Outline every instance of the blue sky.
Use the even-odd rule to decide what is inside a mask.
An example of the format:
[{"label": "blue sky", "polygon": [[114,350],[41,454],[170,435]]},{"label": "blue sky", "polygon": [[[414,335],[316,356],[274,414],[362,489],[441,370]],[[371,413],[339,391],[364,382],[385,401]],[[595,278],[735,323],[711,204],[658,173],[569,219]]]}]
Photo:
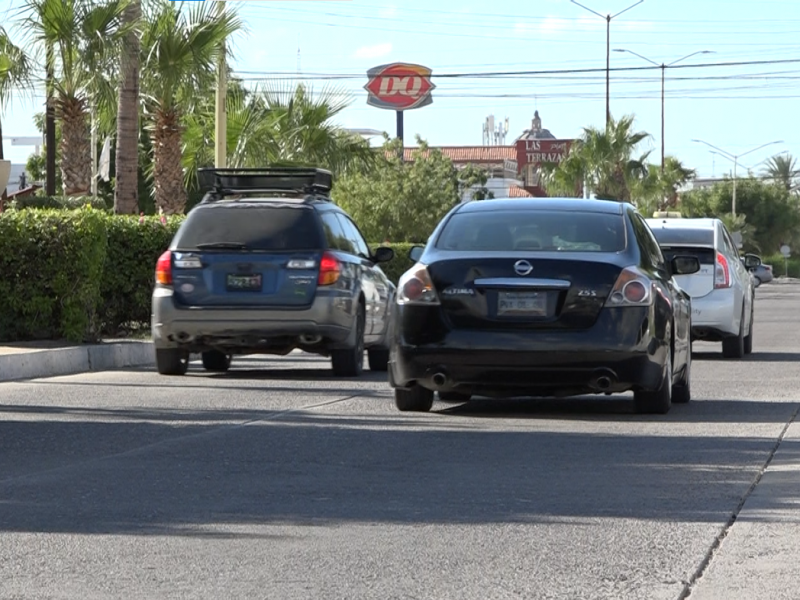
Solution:
[{"label": "blue sky", "polygon": [[[481,145],[484,118],[493,113],[497,121],[509,118],[508,144],[529,125],[535,109],[539,110],[544,126],[560,138],[576,137],[584,126],[604,124],[605,108],[605,20],[566,0],[508,0],[497,4],[467,0],[403,0],[254,0],[230,3],[239,10],[250,32],[236,39],[234,68],[253,86],[274,76],[297,81],[299,46],[301,78],[306,77],[317,91],[331,84],[350,94],[354,103],[340,115],[343,126],[395,131],[395,113],[366,106],[366,70],[376,65],[400,60],[432,67],[436,87],[433,105],[405,113],[405,138],[408,145],[417,133],[436,145]],[[611,22],[611,47],[631,50],[659,63],[669,63],[697,51],[713,51],[684,60],[680,65],[797,59],[795,63],[668,69],[666,85],[666,151],[707,176],[729,172],[733,162],[690,140],[699,138],[735,155],[778,139],[784,142],[749,154],[740,161],[746,169],[783,150],[800,156],[800,130],[796,113],[800,102],[800,3],[796,0],[646,0]],[[652,161],[659,162],[661,138],[660,70],[611,73],[611,110],[613,115],[634,114],[638,128],[651,133]],[[40,107],[15,101],[3,117],[5,137],[35,135],[32,116]],[[592,73],[508,77],[435,79],[436,74],[567,70],[572,69],[600,69]],[[580,0],[582,4],[602,14],[619,13],[636,0]],[[611,68],[649,66],[647,62],[631,54],[611,52]],[[5,145],[6,157],[21,163],[32,150]]]}]

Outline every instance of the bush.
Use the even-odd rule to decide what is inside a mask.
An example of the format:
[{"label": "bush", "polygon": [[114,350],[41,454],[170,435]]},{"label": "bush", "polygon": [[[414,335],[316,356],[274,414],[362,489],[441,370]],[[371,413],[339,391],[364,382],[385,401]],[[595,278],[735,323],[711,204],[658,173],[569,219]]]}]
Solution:
[{"label": "bush", "polygon": [[89,196],[82,197],[44,196],[31,195],[18,198],[13,200],[7,204],[7,208],[14,210],[35,209],[70,210],[80,209],[88,205],[97,210],[107,210],[108,207],[103,199]]},{"label": "bush", "polygon": [[[391,262],[380,264],[380,267],[387,276],[393,283],[397,284],[399,277],[413,265],[413,261],[408,256],[409,251],[416,244],[406,243],[394,243],[392,244],[386,244],[394,250],[395,256]],[[373,244],[373,251],[378,245],[380,244]]]},{"label": "bush", "polygon": [[183,220],[181,216],[166,217],[163,224],[158,217],[143,217],[112,215],[107,217],[108,249],[101,286],[101,293],[103,301],[102,332],[113,336],[133,324],[140,325],[149,323],[151,311],[151,295],[153,290],[155,266],[158,258],[168,247],[172,238]]},{"label": "bush", "polygon": [[98,331],[97,310],[101,300],[100,289],[107,248],[106,219],[102,213],[93,209],[83,209],[75,211],[39,210],[6,211],[0,215],[0,294],[3,304],[0,314],[0,341],[16,341],[30,339],[65,339],[76,342],[92,340]]},{"label": "bush", "polygon": [[[774,277],[783,277],[787,275],[786,271],[787,263],[782,254],[776,254],[774,255],[761,257],[764,264],[771,265]],[[800,257],[791,256],[788,261],[788,276],[794,278],[800,278]]]}]

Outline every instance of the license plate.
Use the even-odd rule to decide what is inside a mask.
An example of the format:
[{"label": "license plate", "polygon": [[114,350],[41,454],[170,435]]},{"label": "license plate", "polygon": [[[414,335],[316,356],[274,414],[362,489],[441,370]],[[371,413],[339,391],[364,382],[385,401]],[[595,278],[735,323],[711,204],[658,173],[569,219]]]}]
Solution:
[{"label": "license plate", "polygon": [[229,291],[242,292],[257,292],[262,290],[262,278],[261,274],[242,275],[238,274],[227,274],[227,288]]},{"label": "license plate", "polygon": [[500,292],[498,299],[498,315],[505,316],[546,316],[547,312],[547,296],[545,293],[533,292]]}]

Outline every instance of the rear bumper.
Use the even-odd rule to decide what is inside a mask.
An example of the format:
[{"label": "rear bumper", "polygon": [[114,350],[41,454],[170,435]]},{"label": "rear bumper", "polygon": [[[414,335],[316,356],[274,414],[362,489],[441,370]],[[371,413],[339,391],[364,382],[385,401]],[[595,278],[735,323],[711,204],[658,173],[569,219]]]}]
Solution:
[{"label": "rear bumper", "polygon": [[246,349],[274,347],[288,347],[296,345],[300,336],[320,336],[332,347],[349,342],[355,311],[352,298],[331,294],[318,294],[313,303],[308,307],[300,309],[274,309],[182,307],[176,305],[171,289],[159,286],[153,291],[151,323],[153,343],[158,348],[169,348],[182,347],[196,352],[211,347],[224,347]]},{"label": "rear bumper", "polygon": [[723,336],[738,335],[742,310],[741,298],[737,303],[737,291],[734,287],[725,289],[715,289],[704,297],[692,297],[692,338],[699,340],[708,339],[713,340],[718,337]]},{"label": "rear bumper", "polygon": [[[601,392],[618,393],[637,389],[656,390],[662,383],[668,348],[663,338],[659,339],[647,309],[604,309],[594,327],[581,331],[450,331],[439,341],[413,345],[399,331],[390,352],[390,384],[397,389],[417,384],[429,389],[495,396],[521,394],[562,396]],[[620,311],[629,311],[622,321]]]}]

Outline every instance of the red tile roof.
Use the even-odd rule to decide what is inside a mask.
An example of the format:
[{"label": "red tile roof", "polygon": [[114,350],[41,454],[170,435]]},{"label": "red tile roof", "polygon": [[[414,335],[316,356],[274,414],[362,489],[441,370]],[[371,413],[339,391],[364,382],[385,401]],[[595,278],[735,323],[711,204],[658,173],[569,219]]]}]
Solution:
[{"label": "red tile roof", "polygon": [[533,195],[520,186],[510,186],[508,192],[508,197],[512,198],[533,197]]},{"label": "red tile roof", "polygon": [[[456,163],[499,163],[505,160],[517,160],[517,151],[515,146],[444,146],[442,147],[430,147],[433,149],[438,149],[446,156]],[[404,150],[404,161],[414,161],[414,154],[418,151],[418,147],[406,147]]]}]

